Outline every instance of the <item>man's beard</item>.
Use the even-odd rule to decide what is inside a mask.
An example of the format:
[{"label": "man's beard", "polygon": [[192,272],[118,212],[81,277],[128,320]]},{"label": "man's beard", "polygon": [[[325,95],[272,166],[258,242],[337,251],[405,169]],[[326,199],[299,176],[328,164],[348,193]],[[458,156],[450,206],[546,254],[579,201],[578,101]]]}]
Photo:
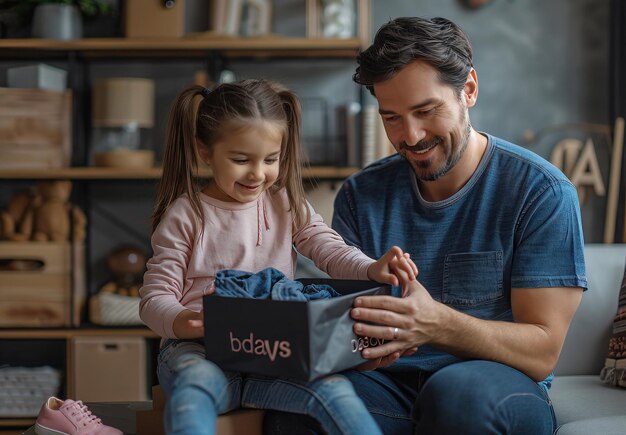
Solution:
[{"label": "man's beard", "polygon": [[[453,144],[451,144],[451,153],[447,156],[445,161],[439,168],[432,172],[426,172],[432,163],[430,160],[420,161],[414,161],[401,154],[412,166],[418,180],[423,181],[434,181],[440,178],[446,174],[459,162],[467,147],[472,127],[466,114],[465,117],[465,128],[458,147],[455,152]],[[444,139],[438,136],[426,141],[421,141],[413,146],[409,146],[404,142],[400,144],[400,150],[407,150],[416,151],[428,149],[432,146],[438,146],[444,144]]]}]

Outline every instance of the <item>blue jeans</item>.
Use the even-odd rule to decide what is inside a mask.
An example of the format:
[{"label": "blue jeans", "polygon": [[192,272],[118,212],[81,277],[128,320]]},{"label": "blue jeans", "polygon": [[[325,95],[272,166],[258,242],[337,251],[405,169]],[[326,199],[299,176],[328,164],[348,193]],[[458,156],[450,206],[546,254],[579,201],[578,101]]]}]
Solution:
[{"label": "blue jeans", "polygon": [[196,342],[170,340],[159,353],[158,378],[168,398],[165,413],[165,433],[198,435],[215,433],[217,415],[242,407],[246,408],[269,409],[307,415],[316,419],[326,433],[333,434],[381,434],[375,421],[355,392],[351,383],[343,375],[332,375],[310,382],[304,382],[283,378],[274,378],[223,371],[215,364],[205,359],[203,345]]},{"label": "blue jeans", "polygon": [[[357,392],[385,434],[444,434],[449,435],[460,434],[475,435],[494,434],[524,434],[533,435],[552,434],[556,428],[556,421],[550,400],[544,388],[520,372],[503,364],[488,361],[474,360],[449,365],[429,376],[423,372],[403,373],[385,371],[351,372],[344,373],[352,382]],[[313,433],[320,432],[315,423],[289,414],[271,413],[266,418],[266,433],[273,434]]]}]

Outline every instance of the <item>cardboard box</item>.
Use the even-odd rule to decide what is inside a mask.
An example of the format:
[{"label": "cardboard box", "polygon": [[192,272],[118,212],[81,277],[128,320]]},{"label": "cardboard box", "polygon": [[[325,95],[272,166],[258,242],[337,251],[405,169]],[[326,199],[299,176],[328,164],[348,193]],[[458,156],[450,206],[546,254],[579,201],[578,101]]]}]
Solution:
[{"label": "cardboard box", "polygon": [[70,242],[0,242],[0,327],[55,327],[70,326],[72,322],[72,276],[71,272],[72,256]]},{"label": "cardboard box", "polygon": [[72,149],[71,142],[72,133],[71,108],[71,91],[60,92],[36,89],[0,88],[0,169],[53,168],[70,166]]},{"label": "cardboard box", "polygon": [[364,347],[379,345],[379,341],[357,336],[353,331],[354,322],[349,314],[355,297],[363,295],[390,294],[390,286],[367,281],[309,279],[300,281],[304,284],[329,284],[343,296],[306,302],[266,300],[222,297],[214,295],[204,297],[205,345],[207,358],[227,370],[281,377],[288,377],[308,381],[353,367],[366,361],[360,354]]},{"label": "cardboard box", "polygon": [[171,8],[167,8],[164,1],[158,0],[134,0],[124,2],[125,6],[124,12],[125,16],[125,36],[128,38],[152,38],[156,37],[169,38],[178,38],[184,35],[185,0],[176,0]]},{"label": "cardboard box", "polygon": [[223,3],[228,0],[177,0],[170,3],[174,6],[166,9],[164,1],[146,0],[134,0],[125,2],[125,36],[129,38],[176,38],[191,34],[205,32],[210,29],[209,20],[209,10],[213,8],[215,3]]},{"label": "cardboard box", "polygon": [[68,372],[70,379],[70,386],[68,394],[84,401],[143,401],[147,399],[146,348],[145,340],[141,337],[93,336],[72,337],[70,351],[71,363]]},{"label": "cardboard box", "polygon": [[38,64],[21,67],[9,68],[7,71],[7,83],[9,88],[32,88],[45,89],[53,91],[64,91],[66,88],[66,78],[67,74],[65,70],[57,68],[44,64]]}]

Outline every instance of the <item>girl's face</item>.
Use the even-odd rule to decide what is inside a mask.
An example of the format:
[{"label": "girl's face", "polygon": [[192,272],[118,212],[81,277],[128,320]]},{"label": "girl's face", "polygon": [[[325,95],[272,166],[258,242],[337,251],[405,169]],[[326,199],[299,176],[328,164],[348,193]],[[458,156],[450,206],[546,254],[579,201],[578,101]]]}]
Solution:
[{"label": "girl's face", "polygon": [[226,132],[221,140],[214,144],[210,151],[200,145],[200,157],[212,168],[213,178],[203,191],[207,195],[216,199],[227,202],[235,201],[245,203],[256,200],[261,193],[273,185],[279,175],[279,162],[283,130],[275,123],[265,122],[253,123],[249,126],[235,130],[231,133]]}]

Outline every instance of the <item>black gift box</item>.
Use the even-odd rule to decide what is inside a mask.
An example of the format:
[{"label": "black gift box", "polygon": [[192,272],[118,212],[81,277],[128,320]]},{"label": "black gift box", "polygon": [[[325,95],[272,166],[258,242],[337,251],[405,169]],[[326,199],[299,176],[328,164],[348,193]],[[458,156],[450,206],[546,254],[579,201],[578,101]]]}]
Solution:
[{"label": "black gift box", "polygon": [[302,285],[317,284],[328,284],[343,296],[306,302],[294,301],[283,301],[222,297],[214,295],[204,296],[205,348],[207,358],[226,370],[311,381],[319,377],[344,370],[365,362],[360,351],[365,347],[379,345],[378,340],[357,336],[353,331],[354,320],[349,315],[355,297],[365,295],[390,294],[390,286],[368,281],[320,279],[301,279]]}]

